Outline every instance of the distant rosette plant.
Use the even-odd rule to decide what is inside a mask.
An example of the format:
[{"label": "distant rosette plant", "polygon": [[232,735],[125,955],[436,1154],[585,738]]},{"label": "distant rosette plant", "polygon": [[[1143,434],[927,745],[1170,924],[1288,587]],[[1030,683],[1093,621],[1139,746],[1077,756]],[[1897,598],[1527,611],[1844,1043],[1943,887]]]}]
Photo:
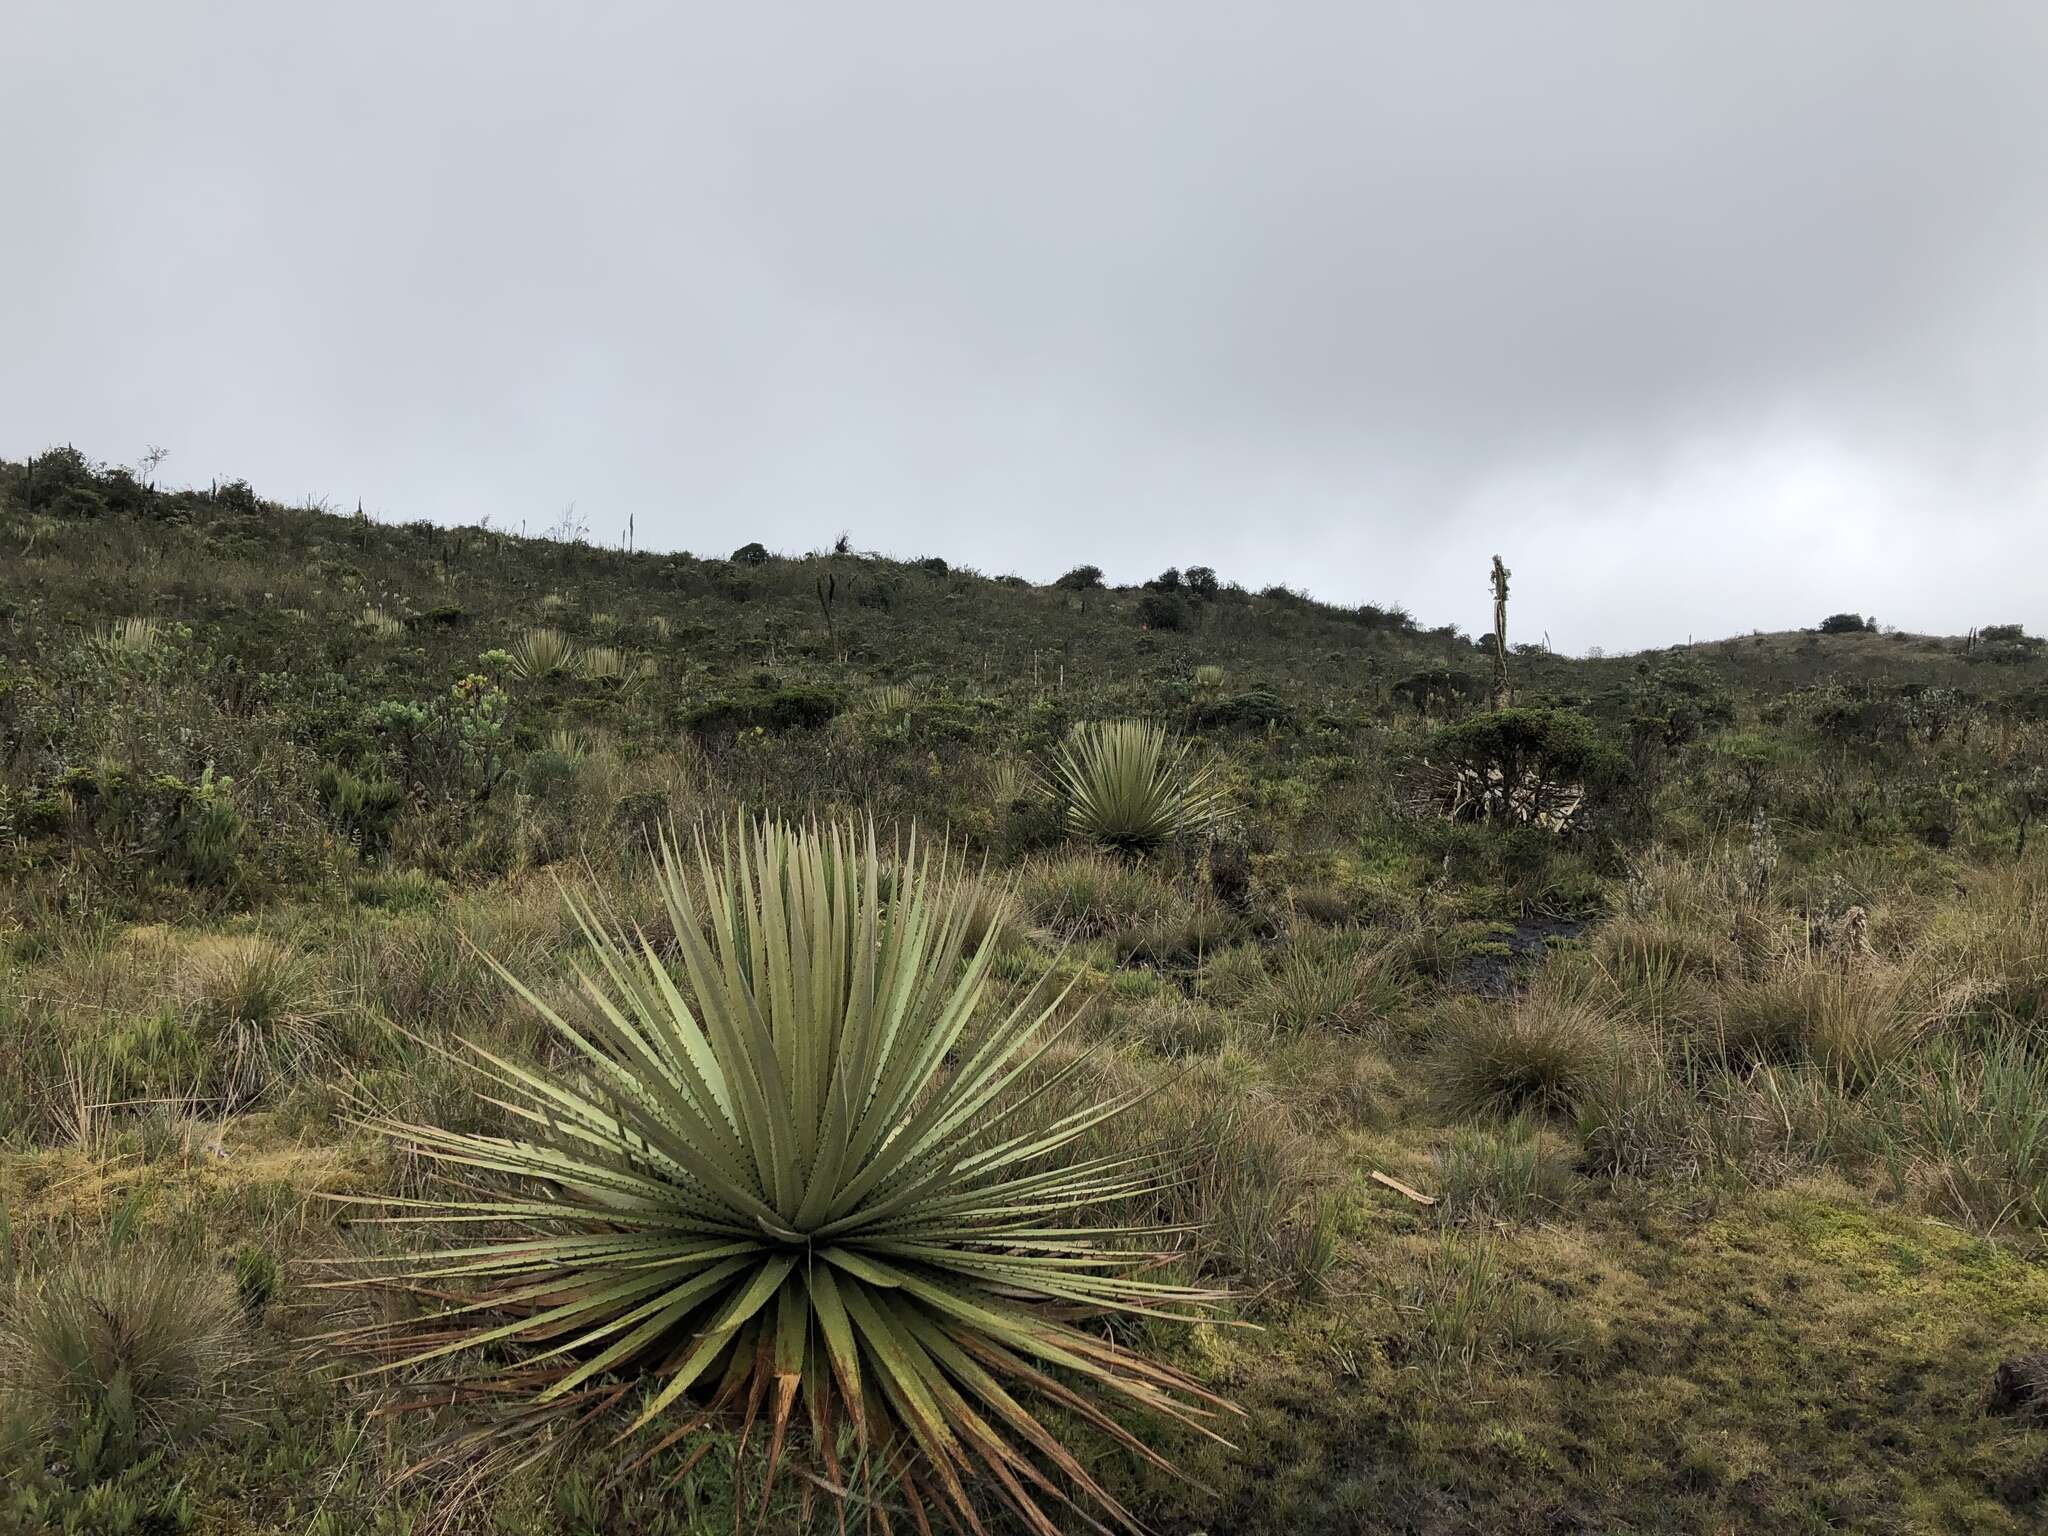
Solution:
[{"label": "distant rosette plant", "polygon": [[1109,847],[1132,851],[1149,849],[1183,835],[1205,831],[1220,821],[1227,805],[1214,763],[1193,761],[1191,744],[1170,738],[1162,724],[1136,719],[1079,723],[1051,758],[1050,787],[1064,803],[1066,826],[1076,835]]},{"label": "distant rosette plant", "polygon": [[515,639],[509,651],[513,675],[523,679],[537,679],[561,675],[577,669],[579,657],[576,647],[561,630],[548,626],[538,626],[529,629]]}]

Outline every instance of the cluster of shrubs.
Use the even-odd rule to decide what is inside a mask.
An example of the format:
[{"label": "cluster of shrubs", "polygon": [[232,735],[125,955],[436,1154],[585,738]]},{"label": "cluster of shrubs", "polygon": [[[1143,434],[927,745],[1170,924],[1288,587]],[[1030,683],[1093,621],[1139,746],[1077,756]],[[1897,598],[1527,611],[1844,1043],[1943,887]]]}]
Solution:
[{"label": "cluster of shrubs", "polygon": [[2010,665],[2022,665],[2037,659],[2048,640],[2027,634],[2022,625],[2015,623],[2003,623],[1984,626],[1975,632],[1968,647],[1967,657],[1971,662]]},{"label": "cluster of shrubs", "polygon": [[43,791],[24,800],[13,821],[20,836],[86,842],[140,850],[153,868],[182,878],[190,886],[231,893],[243,874],[240,858],[251,833],[235,803],[233,778],[215,774],[210,766],[190,781],[166,773],[140,778],[117,766],[67,768]]}]

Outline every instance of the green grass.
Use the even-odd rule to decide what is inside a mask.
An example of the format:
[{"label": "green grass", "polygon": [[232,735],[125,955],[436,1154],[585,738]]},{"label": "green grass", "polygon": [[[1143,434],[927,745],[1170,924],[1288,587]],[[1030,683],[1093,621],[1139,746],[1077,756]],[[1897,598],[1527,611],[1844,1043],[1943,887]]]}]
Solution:
[{"label": "green grass", "polygon": [[[1173,1228],[1159,1283],[1230,1291],[1210,1323],[1083,1322],[1242,1404],[1228,1447],[1169,1426],[1157,1443],[1201,1488],[1122,1455],[1099,1426],[1055,1410],[1082,1463],[1146,1525],[1165,1532],[2026,1532],[2048,1520],[2048,1429],[1983,1408],[1998,1360],[2039,1347],[2048,1191],[2048,838],[2015,861],[2015,777],[2039,742],[2048,659],[1988,663],[1937,637],[1764,635],[1627,658],[1516,657],[1521,702],[1576,711],[1629,764],[1580,838],[1438,820],[1421,763],[1485,659],[1458,635],[1274,592],[1186,600],[1187,629],[1144,628],[1137,591],[1072,593],[908,561],[815,553],[742,563],[344,518],[263,502],[243,487],[151,494],[60,455],[0,476],[0,1020],[0,1291],[17,1317],[56,1275],[77,1295],[173,1272],[158,1323],[233,1342],[129,1428],[106,1352],[55,1393],[41,1367],[0,1401],[0,1528],[214,1533],[473,1532],[497,1536],[838,1528],[816,1486],[785,1476],[757,1511],[770,1437],[722,1419],[623,1476],[602,1423],[546,1463],[472,1484],[426,1452],[491,1420],[482,1403],[390,1420],[375,1385],[304,1368],[314,1335],[403,1317],[407,1305],[314,1289],[340,1263],[419,1251],[416,1199],[447,1195],[427,1157],[364,1130],[366,1115],[488,1138],[520,1128],[442,1054],[467,1037],[537,1082],[566,1081],[575,1048],[481,958],[493,955],[586,1039],[603,1014],[575,978],[598,954],[561,906],[564,886],[674,966],[690,929],[663,898],[651,837],[746,813],[874,818],[884,845],[913,822],[943,834],[967,941],[989,941],[985,989],[999,1017],[1051,972],[1066,1033],[1028,1072],[1046,1114],[1108,1097],[1133,1103],[1070,1155],[1128,1159],[1164,1181],[1105,1200],[1090,1222]],[[1132,854],[1086,846],[1040,783],[1076,721],[1152,719],[1214,770],[1222,817]],[[881,1467],[854,1491],[911,1526]],[[828,574],[840,593],[829,635],[815,593]]]}]

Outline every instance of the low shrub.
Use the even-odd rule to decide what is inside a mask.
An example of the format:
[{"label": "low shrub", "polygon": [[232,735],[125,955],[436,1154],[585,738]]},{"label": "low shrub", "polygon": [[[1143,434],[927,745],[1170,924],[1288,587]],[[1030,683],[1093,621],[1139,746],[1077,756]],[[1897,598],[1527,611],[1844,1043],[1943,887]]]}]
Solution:
[{"label": "low shrub", "polygon": [[401,785],[381,776],[361,777],[334,764],[322,765],[315,787],[320,804],[337,831],[365,855],[376,856],[388,851],[396,823],[407,801]]},{"label": "low shrub", "polygon": [[814,730],[828,724],[840,711],[843,703],[837,694],[825,689],[801,685],[767,688],[757,687],[713,695],[691,705],[684,713],[683,726],[705,742],[729,738],[740,730],[756,728],[766,731]]}]

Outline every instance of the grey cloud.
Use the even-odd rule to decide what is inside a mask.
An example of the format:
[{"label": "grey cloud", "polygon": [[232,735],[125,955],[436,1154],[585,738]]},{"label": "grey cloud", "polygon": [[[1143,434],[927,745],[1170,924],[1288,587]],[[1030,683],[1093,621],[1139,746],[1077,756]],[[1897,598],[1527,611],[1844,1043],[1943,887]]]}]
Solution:
[{"label": "grey cloud", "polygon": [[0,452],[66,439],[113,459],[164,442],[173,478],[244,473],[269,493],[363,499],[394,514],[545,524],[571,498],[603,530],[635,516],[642,539],[718,552],[749,538],[802,549],[851,527],[860,543],[1048,576],[1086,558],[1129,580],[1199,559],[1253,584],[1284,580],[1337,600],[1402,599],[1428,619],[1477,620],[1495,547],[1516,567],[1520,626],[1567,646],[1644,644],[1802,622],[1842,605],[1928,628],[2038,614],[2048,393],[2048,9],[2026,0],[1935,7],[1917,0],[1221,5],[624,6],[38,6],[11,17],[11,88],[0,97],[0,176],[19,227],[0,247],[13,336],[0,356]]}]

